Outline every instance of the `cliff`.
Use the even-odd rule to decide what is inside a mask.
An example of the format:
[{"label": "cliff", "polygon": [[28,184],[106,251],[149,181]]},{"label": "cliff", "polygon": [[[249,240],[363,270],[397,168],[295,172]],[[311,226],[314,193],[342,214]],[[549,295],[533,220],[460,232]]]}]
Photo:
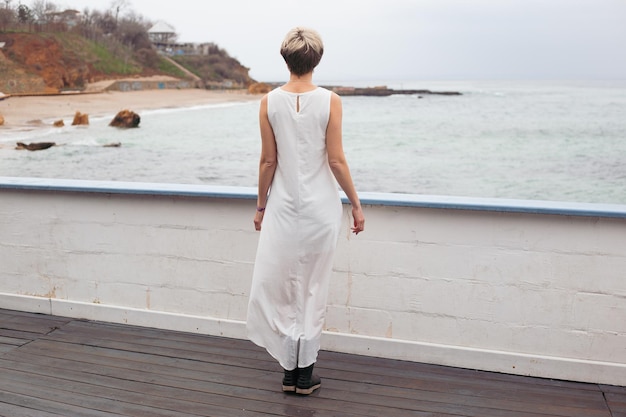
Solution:
[{"label": "cliff", "polygon": [[4,42],[4,46],[0,51],[2,56],[0,60],[5,65],[0,78],[0,91],[7,93],[50,93],[57,92],[63,89],[76,89],[84,87],[85,83],[97,77],[98,73],[89,62],[89,57],[85,56],[81,57],[72,51],[65,48],[59,40],[52,36],[24,33],[0,33],[0,43]]},{"label": "cliff", "polygon": [[[141,63],[141,58],[130,48],[112,51],[102,44],[91,41],[76,33],[64,32],[60,33],[0,33],[0,92],[8,94],[42,94],[57,93],[69,90],[84,90],[88,84],[104,80],[112,80],[133,77],[148,77],[158,75],[167,75],[182,79],[191,79],[190,76],[153,51],[154,59],[158,61],[155,65],[148,66]],[[201,75],[202,81],[196,84],[208,86],[212,82],[222,82],[230,79],[240,86],[246,86],[254,81],[248,75],[248,69],[226,54],[227,66],[220,65],[221,72],[213,78],[211,70],[205,70]],[[195,57],[195,63],[209,61],[209,57]],[[212,61],[207,67],[217,63]],[[138,51],[145,55],[145,51]]]}]

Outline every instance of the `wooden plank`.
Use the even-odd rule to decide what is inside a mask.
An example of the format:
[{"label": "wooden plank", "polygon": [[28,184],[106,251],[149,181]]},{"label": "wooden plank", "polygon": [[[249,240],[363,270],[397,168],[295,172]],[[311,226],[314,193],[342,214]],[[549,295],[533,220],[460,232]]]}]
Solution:
[{"label": "wooden plank", "polygon": [[22,345],[27,343],[57,328],[57,324],[61,322],[67,322],[68,319],[61,320],[47,316],[33,314],[0,309],[0,355],[3,355]]},{"label": "wooden plank", "polygon": [[[10,329],[6,329],[0,328],[0,336],[26,340],[34,340],[41,335],[38,333],[26,332],[18,330]],[[0,314],[0,321],[2,318]]]},{"label": "wooden plank", "polygon": [[205,335],[198,335],[174,332],[168,332],[137,328],[120,329],[116,327],[90,322],[73,322],[49,335],[56,340],[66,340],[78,343],[83,343],[93,340],[105,339],[111,341],[127,342],[132,341],[133,344],[150,348],[157,347],[176,349],[184,349],[190,352],[203,353],[209,351],[214,354],[229,355],[252,359],[273,360],[264,350],[247,341],[236,339],[231,339]]},{"label": "wooden plank", "polygon": [[619,414],[626,415],[626,393],[620,393],[607,392],[605,395],[607,402],[608,406],[612,413],[612,416],[621,415]]},{"label": "wooden plank", "polygon": [[[228,375],[217,376],[217,382],[213,381],[215,376],[209,372],[176,372],[177,375],[171,375],[175,372],[163,370],[158,374],[159,369],[147,371],[136,365],[136,369],[131,370],[126,367],[118,368],[109,368],[104,372],[108,378],[112,378],[114,384],[151,383],[177,389],[176,396],[184,396],[200,390],[203,394],[203,400],[222,405],[243,404],[247,410],[257,410],[282,416],[286,405],[290,407],[292,412],[300,408],[307,408],[302,406],[303,398],[283,394],[280,390],[280,374],[276,373],[269,380],[266,374],[264,378],[232,377]],[[319,415],[368,416],[378,416],[383,415],[390,416],[405,415],[406,411],[390,409],[388,405],[377,407],[365,406],[361,404],[349,404],[346,408],[346,403],[341,401],[330,401],[319,396],[314,405]],[[71,366],[71,356],[79,360],[87,359],[74,354],[63,361],[50,363],[57,369],[51,372],[52,375],[65,375],[64,367]],[[101,364],[96,364],[90,369],[84,362],[81,366],[82,372],[96,372],[103,369]],[[0,361],[3,369],[16,366],[14,361]],[[97,375],[91,374],[88,379],[101,384],[108,383],[100,379]],[[141,387],[124,386],[128,390],[141,390]],[[27,358],[28,362],[37,361],[38,355]],[[38,359],[43,363],[49,362],[44,359]],[[346,413],[347,409],[357,414]],[[424,415],[416,411],[415,416]],[[310,409],[302,410],[311,413]],[[31,366],[40,367],[36,364]]]},{"label": "wooden plank", "polygon": [[626,395],[626,386],[605,385],[599,385],[599,387],[603,392],[607,392]]},{"label": "wooden plank", "polygon": [[170,372],[184,371],[201,371],[209,369],[216,374],[230,375],[234,372],[244,372],[250,374],[247,376],[261,375],[281,369],[277,364],[265,362],[256,367],[251,365],[245,366],[230,358],[221,363],[216,357],[207,355],[204,359],[192,359],[172,354],[166,355],[126,350],[119,350],[112,347],[91,346],[47,340],[43,339],[23,347],[17,352],[12,352],[4,358],[19,360],[20,356],[27,354],[37,355],[44,357],[72,358],[82,356],[90,356],[94,362],[99,362],[105,365],[109,363],[123,363],[124,367],[148,369],[152,366],[166,366]]},{"label": "wooden plank", "polygon": [[[228,372],[216,381],[223,384],[237,384],[240,386],[248,387],[257,392],[259,391],[259,382],[265,384],[269,391],[263,395],[274,394],[280,389],[280,372],[275,372],[271,374],[271,378],[267,379],[267,375],[263,378],[251,378],[245,374],[250,370],[244,370],[242,375],[233,375],[233,372]],[[216,375],[209,370],[204,369],[196,374],[197,367],[202,364],[190,363],[191,367],[189,369],[194,371],[183,372],[180,376],[186,380],[195,380],[207,378],[208,374],[212,379]],[[126,363],[124,367],[124,373],[131,367],[138,369],[146,368],[143,364],[139,363],[134,364],[130,363]],[[35,356],[34,361],[41,354],[55,350],[47,346],[40,352],[34,352]],[[173,369],[169,371],[162,371],[164,375],[172,375],[181,372],[180,369]],[[68,358],[77,358],[79,353],[73,352],[68,354]],[[103,360],[107,363],[111,362],[111,358]],[[153,366],[147,365],[147,369],[153,370]],[[283,398],[279,398],[278,402],[283,402]],[[384,401],[385,407],[389,403]],[[78,347],[69,347],[70,350]],[[157,357],[161,362],[164,359]],[[238,370],[235,367],[230,369]],[[179,363],[178,368],[181,368]]]},{"label": "wooden plank", "polygon": [[[347,362],[333,363],[321,360],[322,366],[318,368],[326,377],[347,380],[354,382],[365,382],[376,385],[419,390],[429,393],[463,394],[476,397],[476,403],[483,403],[488,399],[501,407],[505,407],[505,401],[509,399],[511,410],[529,410],[530,403],[537,412],[553,411],[556,415],[577,415],[582,413],[585,417],[602,416],[607,410],[600,390],[593,391],[586,389],[581,392],[557,386],[543,385],[538,387],[527,384],[520,386],[512,381],[502,381],[482,380],[476,377],[459,383],[458,378],[436,375],[419,374],[412,372],[414,364],[405,362],[402,369],[366,365],[352,366]],[[268,366],[275,370],[275,365],[265,362],[261,365],[256,361],[243,360],[232,355],[240,350],[232,350],[232,341],[229,342],[229,355],[224,356],[223,348],[204,347],[211,352],[199,352],[184,344],[184,350],[161,346],[176,346],[158,339],[140,340],[140,345],[135,345],[136,338],[132,342],[123,341],[104,332],[100,333],[108,340],[97,340],[89,331],[87,335],[63,334],[56,332],[52,337],[56,340],[70,341],[74,343],[87,343],[92,346],[136,352],[141,350],[160,356],[183,356],[196,360],[209,360],[225,364],[251,367]],[[568,405],[560,408],[554,405],[556,396],[559,403]],[[441,402],[448,403],[450,398],[442,398]],[[341,367],[345,369],[334,369],[330,366]],[[219,338],[212,343],[220,343]],[[516,386],[513,391],[510,386]]]},{"label": "wooden plank", "polygon": [[382,398],[395,403],[402,398],[409,398],[424,403],[428,402],[446,404],[454,404],[462,407],[464,415],[492,415],[496,411],[486,412],[485,409],[494,410],[507,410],[529,415],[572,416],[583,416],[587,417],[596,416],[601,417],[607,415],[607,408],[603,405],[596,408],[572,406],[569,402],[558,402],[546,403],[542,401],[536,402],[533,397],[518,396],[513,399],[490,398],[488,394],[481,397],[452,393],[410,389],[403,389],[382,385],[372,386],[357,382],[350,382],[327,379],[325,385],[331,391],[343,391],[362,394],[366,397],[365,401],[369,401],[368,396],[375,394]]},{"label": "wooden plank", "polygon": [[[537,414],[531,413],[532,401],[520,402],[513,404],[497,404],[491,408],[485,407],[485,399],[468,397],[471,400],[459,401],[459,396],[442,395],[438,403],[432,400],[432,393],[426,392],[420,395],[418,391],[410,391],[403,399],[396,395],[392,395],[390,399],[387,393],[380,393],[380,386],[372,386],[375,388],[360,393],[360,397],[355,394],[363,384],[358,382],[350,383],[345,383],[341,386],[333,386],[333,381],[325,379],[324,386],[330,389],[321,391],[320,397],[333,399],[350,403],[369,404],[375,406],[387,406],[391,402],[404,413],[411,409],[424,412],[455,413],[462,409],[462,415],[470,416],[499,415],[503,416],[560,415],[582,416],[589,417],[597,415],[601,416],[606,414],[600,414],[587,410],[582,410],[576,413],[567,413],[557,406],[552,407],[554,410],[542,409]],[[179,373],[180,369],[155,369],[151,366],[144,367],[140,362],[129,362],[119,363],[116,359],[117,365],[124,366],[121,370],[125,378],[135,379],[146,377],[146,371],[162,372],[158,378],[166,378],[178,373],[181,379],[188,381],[197,381],[215,375],[205,369],[199,371],[200,364],[190,363],[195,371],[190,371]],[[214,382],[225,384],[237,384],[254,389],[258,388],[259,381],[266,382],[271,392],[275,392],[278,388],[279,374],[275,373],[270,381],[266,378],[247,378],[245,375],[239,378],[226,375]],[[84,350],[95,351],[103,349],[99,348],[59,344],[68,350],[66,361],[79,360],[95,360],[97,364],[93,372],[97,372],[104,364],[113,362],[111,357],[100,358],[96,356],[91,359],[79,353]],[[30,363],[36,361],[39,356],[48,352],[58,352],[53,346],[42,346],[42,352],[34,352],[34,358],[27,358]],[[127,371],[133,367],[139,373],[133,376]],[[69,364],[59,363],[54,366],[64,367]],[[156,356],[158,362],[163,362],[164,358]],[[109,369],[108,374],[121,378],[123,376],[112,374]],[[246,397],[245,393],[239,392],[240,397]],[[269,393],[265,393],[260,399],[265,398]],[[178,363],[179,368],[186,367]],[[505,409],[507,405],[511,407],[510,410]],[[49,362],[45,358],[42,363]]]},{"label": "wooden plank", "polygon": [[536,378],[513,375],[507,375],[455,368],[378,358],[372,358],[355,355],[348,355],[354,361],[336,360],[338,355],[346,355],[333,352],[321,351],[319,357],[320,364],[332,361],[334,369],[344,370],[349,369],[362,373],[376,375],[382,374],[390,376],[422,378],[426,378],[430,381],[448,381],[451,377],[464,382],[480,384],[488,389],[494,386],[516,386],[516,390],[527,390],[531,392],[566,393],[574,389],[572,397],[583,396],[590,399],[597,398],[600,391],[595,385],[560,381],[553,381]]},{"label": "wooden plank", "polygon": [[68,417],[65,415],[54,413],[50,413],[44,410],[40,410],[31,408],[24,406],[15,405],[4,402],[0,402],[0,416],[3,417]]},{"label": "wooden plank", "polygon": [[198,402],[199,396],[195,396],[186,400],[175,398],[165,398],[153,395],[149,390],[134,392],[117,388],[108,388],[88,383],[80,383],[62,378],[45,376],[38,374],[36,378],[31,374],[4,369],[11,381],[9,385],[3,385],[0,380],[0,389],[8,389],[12,392],[19,393],[29,392],[31,396],[45,399],[62,398],[70,405],[104,412],[137,417],[180,417],[192,415],[203,416],[207,415],[216,416],[229,416],[236,415],[260,417],[266,414],[253,413],[236,406],[232,408],[216,407],[209,404]]},{"label": "wooden plank", "polygon": [[39,334],[46,334],[70,321],[69,319],[62,320],[50,318],[46,316],[31,315],[33,316],[9,314],[2,314],[0,317],[0,328],[10,330],[17,330]]},{"label": "wooden plank", "polygon": [[533,377],[525,377],[517,375],[492,372],[429,364],[358,355],[336,352],[320,351],[320,360],[332,360],[338,362],[344,362],[354,365],[377,366],[389,367],[394,369],[403,370],[406,366],[406,364],[410,364],[417,374],[429,374],[447,376],[452,376],[470,380],[475,379],[492,380],[502,382],[512,382],[519,386],[529,385],[534,386],[539,386],[544,385],[554,387],[570,388],[594,391],[598,391],[597,385],[584,383]]},{"label": "wooden plank", "polygon": [[[334,368],[339,370],[361,368],[377,375],[385,374],[389,376],[398,375],[405,377],[411,377],[410,372],[417,378],[448,382],[446,378],[453,377],[457,379],[473,381],[494,381],[499,388],[503,383],[516,385],[518,391],[527,385],[533,391],[541,390],[543,396],[535,397],[535,401],[545,398],[546,404],[552,404],[554,393],[546,390],[541,386],[554,388],[560,390],[555,392],[572,392],[568,396],[570,401],[582,403],[595,402],[598,406],[604,402],[596,385],[565,381],[561,381],[477,371],[377,358],[322,351],[320,355],[320,368],[325,367]],[[203,355],[210,354],[228,354],[234,348],[239,356],[258,359],[264,358],[268,360],[268,356],[264,351],[243,345],[242,341],[219,338],[201,337],[197,335],[173,332],[168,333],[168,339],[163,339],[163,333],[155,329],[139,329],[140,335],[138,340],[133,338],[133,342],[148,344],[151,348],[156,346],[167,347],[178,347],[180,342],[185,342],[185,349],[194,352],[200,351]],[[122,338],[111,337],[111,340],[128,340],[123,333],[136,334],[133,328],[126,326],[120,333]],[[80,326],[88,332],[89,322],[73,323],[69,326]],[[222,345],[218,347],[214,347],[217,342]],[[392,373],[386,372],[387,368],[391,369]]]},{"label": "wooden plank", "polygon": [[[332,416],[355,417],[385,416],[546,417],[611,417],[607,403],[613,407],[613,417],[626,414],[622,408],[625,389],[618,387],[524,377],[322,351],[316,369],[323,379],[323,388],[308,397],[285,394],[280,391],[281,369],[265,351],[248,341],[121,325],[69,319],[0,310],[0,352],[3,339],[10,348],[0,359],[0,408],[6,404],[26,416],[34,410],[43,410],[51,416],[113,415],[150,416],[206,415],[217,416]],[[32,341],[22,346],[16,345],[19,332],[24,332]]]},{"label": "wooden plank", "polygon": [[[93,410],[88,410],[82,407],[77,407],[61,402],[38,398],[33,396],[29,393],[23,394],[15,394],[11,392],[0,389],[0,404],[8,404],[11,406],[28,410],[37,410],[46,413],[57,414],[66,417],[112,417],[114,414]],[[0,378],[0,382],[5,379]]]},{"label": "wooden plank", "polygon": [[0,345],[0,356],[1,356],[6,353],[11,351],[16,348],[15,347],[14,345]]},{"label": "wooden plank", "polygon": [[[191,381],[181,389],[177,388],[176,383],[179,379],[162,375],[136,370],[129,372],[121,368],[113,368],[104,375],[99,375],[98,371],[103,366],[85,364],[80,366],[80,369],[68,369],[72,361],[56,359],[49,362],[45,360],[21,363],[13,361],[0,361],[0,369],[35,375],[39,378],[58,378],[64,385],[68,381],[75,383],[86,384],[103,388],[108,388],[124,392],[140,392],[172,399],[190,401],[197,400],[198,385]],[[220,385],[228,385],[220,381]]]},{"label": "wooden plank", "polygon": [[[445,373],[433,372],[425,373],[422,365],[404,361],[382,360],[376,358],[348,356],[356,360],[354,362],[336,361],[337,354],[326,352],[320,352],[319,369],[331,368],[345,375],[348,370],[357,372],[359,380],[367,373],[378,376],[419,379],[430,385],[433,382],[444,382],[446,392],[450,387],[449,383],[450,375],[457,380],[465,376],[462,388],[465,392],[468,388],[467,381],[473,382],[478,393],[487,390],[500,389],[507,384],[516,386],[516,397],[521,390],[527,389],[527,395],[535,395],[535,401],[545,400],[546,405],[554,401],[553,395],[565,395],[565,399],[579,404],[594,402],[598,405],[604,404],[601,393],[597,387],[590,384],[569,383],[564,381],[553,381],[507,375],[500,379],[496,374],[477,371],[460,370],[449,368]],[[140,335],[132,338],[132,344],[138,343],[140,347],[132,347],[127,342],[130,338],[119,335],[115,336],[99,328],[99,333],[108,339],[105,343],[96,340],[89,323],[73,323],[63,330],[79,325],[86,334],[71,335],[55,332],[54,337],[78,343],[86,343],[106,347],[116,346],[121,349],[144,349],[149,353],[168,355],[174,354],[168,348],[180,351],[179,339],[185,340],[184,348],[186,358],[195,359],[209,355],[215,356],[220,361],[236,352],[238,356],[232,356],[243,367],[246,363],[240,358],[272,360],[263,350],[244,350],[240,348],[248,342],[207,337],[204,341],[196,336],[189,337],[184,334],[173,334],[174,340],[163,339],[162,333],[155,331],[142,331]],[[132,329],[123,329],[122,333],[132,332]],[[194,343],[189,343],[188,339],[193,339]],[[430,366],[438,370],[442,367]],[[227,346],[220,346],[223,342]],[[535,380],[539,384],[532,384]],[[159,347],[166,348],[160,351]]]},{"label": "wooden plank", "polygon": [[[533,404],[534,409],[543,412],[550,410],[557,415],[571,415],[582,414],[588,417],[595,415],[603,415],[606,411],[606,406],[599,390],[593,391],[585,389],[582,393],[565,389],[559,384],[552,386],[548,385],[537,387],[531,385],[521,388],[517,385],[514,391],[508,389],[502,384],[512,384],[514,381],[502,381],[480,380],[474,377],[469,384],[464,380],[458,390],[468,391],[468,385],[482,384],[478,389],[478,393],[489,392],[493,406],[506,407],[505,398],[494,397],[493,393],[509,393],[512,411],[518,409],[530,411],[528,405]],[[97,346],[120,349],[131,351],[146,350],[154,354],[169,356],[182,354],[181,349],[176,349],[168,346],[181,346],[157,338],[157,333],[153,333],[150,339],[133,338],[131,343],[123,341],[107,332],[98,332],[100,336],[107,337],[106,341],[96,340],[89,323],[79,323],[70,327],[78,326],[87,333],[75,334],[67,333],[67,327],[60,332],[55,332],[52,337],[79,343],[88,343],[92,346]],[[339,365],[349,369],[354,373],[355,368],[367,371],[368,375],[356,374],[354,380],[361,382],[374,375],[377,380],[369,382],[385,385],[392,385],[404,380],[415,381],[410,374],[413,363],[401,363],[401,370],[396,367],[359,365],[355,367],[340,361]],[[455,385],[455,381],[450,381],[448,377],[439,375],[435,377],[441,385],[440,391],[445,391],[449,396],[450,387]],[[425,377],[423,373],[419,376],[424,386],[428,386],[427,392],[433,392],[433,377]],[[184,356],[189,357],[198,352],[185,343]],[[560,403],[568,405],[561,408],[554,406],[555,395],[562,395]],[[339,369],[337,378],[344,378],[351,373]],[[255,366],[255,364],[243,363],[238,359],[234,362],[248,366]],[[484,404],[486,397],[482,395],[477,395]],[[229,350],[232,350],[233,341],[229,341]],[[201,352],[201,356],[206,358],[208,352]],[[325,369],[329,364],[323,361],[324,366],[319,369]],[[213,358],[224,363],[223,357]],[[449,398],[442,398],[442,402],[449,402]],[[220,348],[216,351],[222,354],[224,350]],[[527,380],[529,378],[518,377],[517,379]],[[212,343],[219,343],[220,339],[216,339]],[[383,381],[386,376],[391,382]],[[139,342],[140,346],[135,346],[135,341]],[[338,370],[329,369],[331,373]],[[548,388],[553,392],[545,392]],[[518,399],[526,397],[522,402]],[[528,402],[528,398],[532,398],[532,402]]]},{"label": "wooden plank", "polygon": [[500,382],[476,378],[470,379],[451,376],[415,375],[407,372],[406,376],[399,372],[385,373],[378,368],[345,365],[344,369],[328,368],[326,362],[320,361],[324,374],[330,378],[352,382],[357,382],[431,392],[436,393],[456,394],[486,399],[486,398],[510,401],[532,398],[532,403],[548,405],[556,403],[562,403],[586,409],[605,409],[602,393],[585,390],[580,391],[569,389],[541,386],[537,387],[527,384],[516,384],[512,382]]},{"label": "wooden plank", "polygon": [[235,365],[242,367],[261,367],[268,370],[274,370],[277,366],[276,362],[265,352],[260,352],[261,359],[244,355],[238,355],[239,350],[231,348],[225,349],[218,347],[212,347],[207,346],[204,350],[194,349],[185,344],[178,344],[178,348],[174,347],[161,347],[156,341],[154,345],[146,344],[137,344],[134,339],[118,340],[108,339],[96,339],[90,336],[71,335],[67,335],[61,338],[57,335],[53,335],[52,337],[48,337],[44,340],[55,341],[70,344],[85,346],[98,347],[117,351],[130,353],[134,352],[166,357],[183,357],[186,359],[194,361],[207,361],[224,364]]},{"label": "wooden plank", "polygon": [[0,344],[3,345],[7,345],[18,346],[23,344],[27,342],[28,340],[12,338],[13,337],[8,337],[0,336]]}]

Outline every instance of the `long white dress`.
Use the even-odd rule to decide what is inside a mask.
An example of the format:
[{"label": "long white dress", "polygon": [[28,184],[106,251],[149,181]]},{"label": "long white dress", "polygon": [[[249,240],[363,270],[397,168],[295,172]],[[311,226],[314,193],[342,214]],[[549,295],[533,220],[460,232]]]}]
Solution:
[{"label": "long white dress", "polygon": [[324,319],[329,285],[342,215],[342,208],[336,181],[329,167],[326,146],[326,132],[330,111],[331,91],[319,87],[312,91],[304,93],[293,93],[277,88],[268,94],[268,117],[273,130],[277,147],[277,164],[266,207],[257,250],[247,317],[248,338],[256,344],[263,347],[287,370],[311,365],[316,361]]}]

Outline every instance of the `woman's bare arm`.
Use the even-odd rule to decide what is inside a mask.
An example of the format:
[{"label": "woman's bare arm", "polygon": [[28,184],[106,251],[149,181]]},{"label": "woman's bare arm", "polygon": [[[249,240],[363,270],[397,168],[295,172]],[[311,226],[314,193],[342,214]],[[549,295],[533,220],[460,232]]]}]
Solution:
[{"label": "woman's bare arm", "polygon": [[257,209],[254,220],[256,230],[260,230],[268,195],[276,168],[277,164],[277,152],[274,133],[269,121],[268,114],[267,96],[264,96],[261,101],[259,115],[259,122],[262,145],[259,166]]},{"label": "woman's bare arm", "polygon": [[343,150],[342,137],[342,103],[340,97],[336,94],[332,92],[331,99],[330,116],[326,134],[326,138],[328,158],[329,165],[337,181],[351,203],[354,222],[352,229],[354,233],[358,233],[364,230],[364,217],[359,198],[353,183],[349,167]]}]

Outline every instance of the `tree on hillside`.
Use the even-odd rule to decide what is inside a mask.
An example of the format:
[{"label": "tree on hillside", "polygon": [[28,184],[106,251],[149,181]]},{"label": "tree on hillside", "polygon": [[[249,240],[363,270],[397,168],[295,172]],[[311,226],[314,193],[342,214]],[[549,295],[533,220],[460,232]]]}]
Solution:
[{"label": "tree on hillside", "polygon": [[136,49],[145,48],[151,48],[152,45],[149,38],[147,30],[149,26],[149,24],[143,22],[139,19],[135,18],[125,18],[120,21],[115,34],[124,44],[131,45]]},{"label": "tree on hillside", "polygon": [[29,23],[33,23],[34,18],[33,14],[29,7],[23,4],[18,5],[17,13],[17,17],[19,22],[23,24]]},{"label": "tree on hillside", "polygon": [[115,21],[117,24],[119,17],[119,13],[124,10],[130,8],[130,1],[128,0],[114,0],[111,2],[110,9],[115,17]]},{"label": "tree on hillside", "polygon": [[131,16],[121,20],[115,34],[122,44],[129,46],[135,51],[136,57],[141,64],[150,68],[157,68],[159,61],[159,57],[150,40],[147,30],[149,24],[142,22],[142,20]]},{"label": "tree on hillside", "polygon": [[95,22],[97,26],[101,29],[103,33],[107,35],[112,34],[116,31],[117,27],[117,23],[111,11],[100,12],[98,11],[94,11]]},{"label": "tree on hillside", "polygon": [[48,21],[50,14],[57,11],[57,7],[56,4],[43,0],[35,0],[32,4],[31,11],[35,20],[42,23]]},{"label": "tree on hillside", "polygon": [[13,9],[9,8],[10,0],[6,5],[7,7],[0,9],[0,31],[6,31],[9,27],[15,20],[15,14]]},{"label": "tree on hillside", "polygon": [[95,24],[95,19],[91,11],[86,7],[81,14],[81,20],[76,30],[83,36],[88,39],[94,41],[96,40],[99,32]]}]

